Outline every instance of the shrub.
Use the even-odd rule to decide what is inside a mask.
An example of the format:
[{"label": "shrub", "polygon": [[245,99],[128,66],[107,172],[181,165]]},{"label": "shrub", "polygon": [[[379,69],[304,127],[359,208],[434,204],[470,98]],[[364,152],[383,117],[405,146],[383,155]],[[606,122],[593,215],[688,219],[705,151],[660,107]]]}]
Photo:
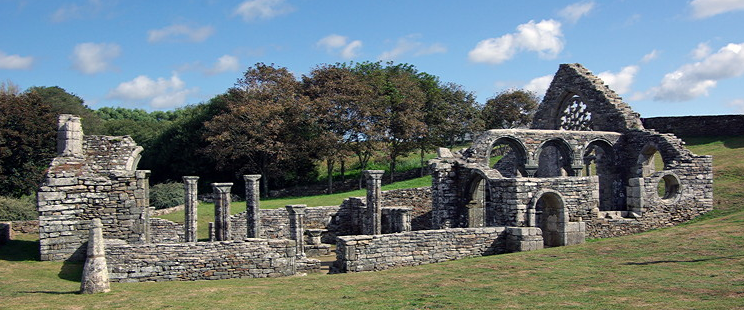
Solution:
[{"label": "shrub", "polygon": [[0,196],[0,220],[13,221],[19,221],[34,220],[38,219],[38,214],[36,208],[36,203],[35,196],[31,195],[27,195],[19,198]]},{"label": "shrub", "polygon": [[161,183],[152,186],[150,190],[150,205],[156,209],[161,209],[173,207],[179,205],[184,204],[184,198],[185,192],[183,183],[170,182],[168,183]]}]

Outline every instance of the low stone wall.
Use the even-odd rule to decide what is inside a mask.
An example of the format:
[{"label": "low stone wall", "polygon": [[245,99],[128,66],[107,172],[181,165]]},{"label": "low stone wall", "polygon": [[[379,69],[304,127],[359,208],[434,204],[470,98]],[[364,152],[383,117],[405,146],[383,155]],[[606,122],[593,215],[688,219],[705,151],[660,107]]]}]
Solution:
[{"label": "low stone wall", "polygon": [[184,224],[178,223],[173,222],[168,220],[157,218],[150,218],[149,222],[150,224],[150,239],[152,243],[179,243],[185,241],[184,234]]},{"label": "low stone wall", "polygon": [[664,117],[642,118],[642,121],[645,128],[654,130],[664,133],[672,133],[677,136],[686,137],[715,136],[733,136],[744,135],[744,115],[716,115],[712,116],[693,116],[671,117]]},{"label": "low stone wall", "polygon": [[[258,278],[287,276],[296,274],[295,242],[290,240],[247,239],[239,241],[207,242],[168,244],[106,244],[106,256],[110,280],[114,282],[169,281],[176,280],[211,280],[235,278]],[[312,266],[313,262],[303,264]]]},{"label": "low stone wall", "polygon": [[344,236],[339,237],[336,250],[337,259],[333,266],[336,272],[377,271],[396,267],[420,265],[464,258],[469,257],[504,253],[516,250],[528,250],[542,248],[541,232],[539,228],[530,228],[484,227],[482,228],[457,228],[437,230],[415,231],[382,235],[366,235]]},{"label": "low stone wall", "polygon": [[150,216],[160,216],[176,212],[183,211],[185,207],[184,205],[179,205],[170,208],[160,209],[150,211]]}]

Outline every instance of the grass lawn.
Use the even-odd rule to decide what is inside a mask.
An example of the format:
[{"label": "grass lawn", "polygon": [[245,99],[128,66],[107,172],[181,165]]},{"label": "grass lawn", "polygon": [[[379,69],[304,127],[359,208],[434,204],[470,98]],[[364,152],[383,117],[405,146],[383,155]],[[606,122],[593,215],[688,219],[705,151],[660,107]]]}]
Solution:
[{"label": "grass lawn", "polygon": [[178,308],[281,309],[430,309],[567,308],[590,309],[727,309],[744,308],[744,197],[739,193],[744,182],[744,137],[715,140],[686,140],[696,154],[714,154],[716,210],[690,223],[629,236],[598,240],[580,245],[476,258],[375,272],[331,275],[313,274],[307,276],[269,279],[238,279],[215,281],[134,283],[112,283],[112,293],[97,295],[78,295],[81,264],[36,261],[39,241],[33,236],[27,236],[0,248],[0,308],[25,309]]}]

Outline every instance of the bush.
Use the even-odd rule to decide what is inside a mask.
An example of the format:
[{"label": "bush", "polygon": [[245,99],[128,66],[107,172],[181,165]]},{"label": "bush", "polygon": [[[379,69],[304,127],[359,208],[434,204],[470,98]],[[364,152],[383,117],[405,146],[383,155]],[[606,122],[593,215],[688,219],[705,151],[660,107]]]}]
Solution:
[{"label": "bush", "polygon": [[36,203],[35,196],[31,195],[27,195],[19,198],[0,196],[0,220],[11,221],[21,221],[34,220],[38,219],[38,214],[36,208]]},{"label": "bush", "polygon": [[185,192],[183,183],[170,182],[168,183],[164,183],[153,185],[150,190],[150,205],[156,209],[163,209],[173,207],[179,205],[184,204],[184,200]]}]

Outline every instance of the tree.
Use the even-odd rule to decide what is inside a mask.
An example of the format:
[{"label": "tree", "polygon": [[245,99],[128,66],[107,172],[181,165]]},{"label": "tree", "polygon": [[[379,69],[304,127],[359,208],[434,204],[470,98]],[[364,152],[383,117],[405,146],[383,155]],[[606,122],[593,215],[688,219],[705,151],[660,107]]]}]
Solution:
[{"label": "tree", "polygon": [[100,118],[94,111],[84,104],[84,100],[76,95],[68,92],[59,86],[47,87],[38,86],[29,88],[26,92],[34,93],[38,95],[42,101],[48,104],[51,108],[52,113],[56,115],[63,114],[73,114],[81,117],[81,121],[83,128],[85,134],[103,134],[103,122]]},{"label": "tree", "polygon": [[354,74],[350,68],[340,64],[334,65],[321,65],[312,70],[309,76],[303,76],[303,91],[310,99],[321,133],[315,141],[319,144],[321,150],[318,155],[326,160],[328,179],[328,193],[333,193],[333,170],[336,161],[340,161],[343,167],[344,159],[351,148],[350,144],[359,139],[370,124],[369,102],[372,89],[360,79],[359,75]]},{"label": "tree", "polygon": [[487,100],[482,112],[482,117],[485,122],[486,128],[491,129],[498,129],[515,128],[528,126],[531,122],[540,100],[534,92],[518,89],[513,89],[502,92],[496,96]]},{"label": "tree", "polygon": [[246,71],[233,88],[228,90],[226,112],[217,115],[205,124],[207,131],[206,139],[209,143],[205,151],[216,159],[219,168],[233,171],[238,175],[249,173],[259,173],[263,175],[262,187],[264,194],[268,194],[269,182],[278,183],[289,180],[301,180],[314,170],[313,161],[317,150],[313,140],[319,133],[314,123],[313,114],[309,106],[310,100],[302,94],[300,84],[288,69],[258,63]]},{"label": "tree", "polygon": [[17,197],[34,193],[43,179],[44,172],[56,153],[56,116],[49,105],[43,101],[41,97],[33,93],[27,93],[17,94],[0,93],[0,195],[7,195]]}]

